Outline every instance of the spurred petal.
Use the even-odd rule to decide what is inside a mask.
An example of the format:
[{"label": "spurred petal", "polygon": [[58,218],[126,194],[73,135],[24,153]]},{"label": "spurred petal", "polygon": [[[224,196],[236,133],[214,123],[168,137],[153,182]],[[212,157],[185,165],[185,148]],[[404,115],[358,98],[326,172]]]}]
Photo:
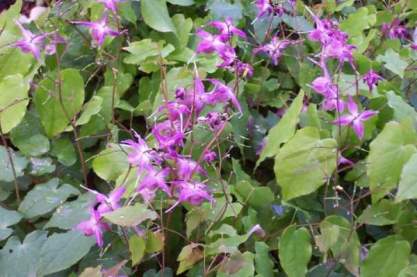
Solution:
[{"label": "spurred petal", "polygon": [[351,122],[352,122],[354,118],[353,117],[349,115],[344,115],[346,116],[341,116],[341,117],[333,121],[332,123],[338,125],[345,126],[351,124]]},{"label": "spurred petal", "polygon": [[363,139],[364,135],[364,126],[361,120],[357,119],[355,119],[352,124],[352,127],[355,133],[358,137],[359,139]]},{"label": "spurred petal", "polygon": [[370,110],[366,110],[364,111],[359,115],[359,119],[362,121],[365,121],[369,119],[379,113],[376,111]]},{"label": "spurred petal", "polygon": [[348,101],[347,104],[348,111],[353,115],[354,115],[354,116],[358,114],[358,107],[357,105],[351,96],[350,96]]}]

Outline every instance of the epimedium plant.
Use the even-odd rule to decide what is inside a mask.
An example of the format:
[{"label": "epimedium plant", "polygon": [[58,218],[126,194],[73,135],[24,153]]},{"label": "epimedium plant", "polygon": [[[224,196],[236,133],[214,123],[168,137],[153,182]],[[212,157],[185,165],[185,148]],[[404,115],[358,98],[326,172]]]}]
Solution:
[{"label": "epimedium plant", "polygon": [[397,276],[417,276],[417,263],[414,243],[417,238],[416,218],[417,178],[417,114],[416,110],[417,6],[414,1],[321,1],[135,0],[40,1],[36,4],[15,0],[0,6],[0,160],[3,166],[0,175],[0,276]]}]

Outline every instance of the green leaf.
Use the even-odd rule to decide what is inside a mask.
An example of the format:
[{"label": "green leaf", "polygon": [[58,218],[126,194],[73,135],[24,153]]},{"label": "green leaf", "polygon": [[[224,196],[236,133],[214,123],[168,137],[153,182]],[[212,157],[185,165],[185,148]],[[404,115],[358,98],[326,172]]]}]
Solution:
[{"label": "green leaf", "polygon": [[404,101],[403,97],[397,95],[392,91],[390,91],[386,93],[388,101],[388,105],[394,110],[394,119],[400,122],[405,119],[410,118],[412,119],[414,124],[417,124],[417,113],[415,109],[407,103]]},{"label": "green leaf", "polygon": [[349,14],[348,18],[341,23],[340,26],[341,29],[346,32],[351,36],[361,35],[363,31],[369,28],[375,24],[376,22],[376,14],[369,14],[369,9],[366,7],[361,7],[354,12]]},{"label": "green leaf", "polygon": [[274,264],[269,254],[270,249],[266,243],[261,241],[257,241],[256,243],[255,241],[255,267],[257,274],[258,274],[263,277],[273,277],[274,273],[273,268],[274,268]]},{"label": "green leaf", "polygon": [[312,248],[310,239],[310,235],[307,229],[303,228],[297,229],[297,227],[293,225],[285,229],[279,241],[279,257],[281,265],[289,277],[301,277],[306,275],[307,271],[307,265],[311,258],[312,252]]},{"label": "green leaf", "polygon": [[379,55],[376,60],[380,62],[384,62],[384,65],[387,69],[396,74],[402,78],[404,78],[404,72],[408,65],[406,61],[402,59],[400,55],[391,48],[389,48],[385,53],[384,55]]},{"label": "green leaf", "polygon": [[190,269],[191,268],[199,261],[204,257],[203,253],[199,247],[201,247],[197,244],[192,244],[194,243],[184,246],[178,256],[177,260],[179,264],[177,271],[177,275],[178,275]]},{"label": "green leaf", "polygon": [[307,127],[298,131],[292,139],[283,146],[276,157],[274,170],[278,183],[282,189],[282,196],[285,201],[304,195],[312,193],[324,184],[325,180],[331,176],[336,166],[336,141],[333,139],[326,139],[320,140],[319,130],[313,127]]},{"label": "green leaf", "polygon": [[417,185],[416,187],[417,181],[417,152],[411,156],[411,157],[405,164],[402,170],[400,180],[396,197],[396,201],[400,201],[408,199],[412,199],[417,198]]},{"label": "green leaf", "polygon": [[377,241],[371,248],[367,257],[361,266],[361,277],[372,277],[376,276],[381,277],[388,277],[397,276],[402,270],[408,266],[409,262],[410,251],[411,251],[409,243],[398,236],[389,236]]},{"label": "green leaf", "polygon": [[29,173],[34,176],[39,176],[54,172],[56,168],[55,164],[54,164],[52,159],[48,157],[44,158],[32,157],[30,159],[30,171]]},{"label": "green leaf", "polygon": [[103,100],[101,97],[97,96],[93,96],[84,106],[80,116],[76,122],[76,126],[83,125],[89,122],[92,116],[100,112],[100,111],[102,107]]},{"label": "green leaf", "polygon": [[153,253],[158,252],[162,250],[164,246],[164,234],[161,232],[156,232],[149,231],[146,235],[146,253],[152,254]]},{"label": "green leaf", "polygon": [[144,20],[147,25],[156,30],[160,32],[171,32],[176,33],[175,27],[169,15],[167,7],[165,0],[141,0],[141,12]]},{"label": "green leaf", "polygon": [[43,245],[41,249],[36,249],[38,254],[40,250],[40,271],[42,275],[46,275],[61,271],[68,268],[76,263],[89,252],[90,248],[96,243],[93,238],[84,236],[81,232],[75,231],[68,231],[70,232],[51,235]]},{"label": "green leaf", "polygon": [[[5,209],[1,207],[0,208],[0,241],[4,240],[5,239],[10,236],[13,232],[12,228],[7,228],[9,227],[16,224],[21,220],[22,216],[18,212],[10,210]],[[1,269],[0,272],[1,274]]]},{"label": "green leaf", "polygon": [[317,237],[317,240],[322,252],[332,251],[334,257],[338,257],[340,260],[351,273],[356,276],[359,274],[360,249],[361,245],[357,233],[351,228],[354,228],[348,220],[340,216],[327,216],[320,224],[320,229],[321,235]]},{"label": "green leaf", "polygon": [[6,77],[0,81],[0,127],[3,133],[7,133],[11,130],[18,125],[23,118],[26,112],[26,107],[29,102],[28,97],[29,83],[23,79],[22,75],[18,74],[16,75],[11,75]]},{"label": "green leaf", "polygon": [[41,81],[35,93],[34,102],[41,119],[42,124],[48,137],[53,137],[64,131],[74,116],[81,110],[84,100],[84,84],[83,79],[78,70],[72,69],[66,69],[60,72],[62,85],[60,90],[57,84],[58,75],[55,73]]},{"label": "green leaf", "polygon": [[220,19],[224,19],[230,16],[233,20],[237,21],[241,19],[243,15],[242,14],[243,7],[240,1],[234,1],[234,3],[231,3],[227,1],[223,0],[211,0],[207,5],[207,7],[210,11],[211,16],[215,19],[222,20]]},{"label": "green leaf", "polygon": [[95,268],[91,267],[86,268],[79,276],[80,277],[103,277],[102,272],[102,266],[100,265],[96,267]]},{"label": "green leaf", "polygon": [[79,191],[72,186],[68,184],[64,184],[59,187],[59,179],[54,178],[49,181],[45,183],[36,185],[32,190],[28,192],[24,199],[21,203],[18,210],[23,214],[25,218],[31,218],[46,214],[50,212],[56,208],[68,198],[73,195],[79,194]]},{"label": "green leaf", "polygon": [[134,235],[129,238],[129,250],[131,254],[132,265],[134,266],[138,264],[142,259],[144,256],[146,247],[146,243],[143,237],[136,235]]},{"label": "green leaf", "polygon": [[43,228],[45,229],[50,228],[58,228],[66,230],[69,230],[73,228],[79,223],[84,220],[88,219],[90,215],[89,213],[89,209],[95,202],[95,196],[90,193],[84,193],[75,200],[70,202],[66,202],[57,207],[57,208],[50,219]]},{"label": "green leaf", "polygon": [[368,162],[368,169],[367,173],[369,177],[370,188],[372,193],[372,200],[375,202],[380,199],[391,190],[395,188],[399,181],[403,166],[417,150],[414,144],[417,142],[417,136],[412,126],[391,121],[387,123],[381,133],[371,142],[369,155],[367,160]]},{"label": "green leaf", "polygon": [[236,191],[241,198],[242,196],[242,201],[257,209],[260,209],[272,203],[274,199],[274,195],[270,188],[265,186],[261,187],[256,187],[252,186],[249,182],[245,181],[240,181],[236,186]]},{"label": "green leaf", "polygon": [[[0,168],[1,166],[0,175],[0,181],[11,182],[14,180],[13,171],[9,158],[7,149],[3,146],[0,145]],[[20,177],[23,176],[24,172],[23,171],[26,167],[28,163],[28,160],[20,155],[20,154],[13,151],[13,149],[9,148],[13,163],[16,174],[16,177]]]},{"label": "green leaf", "polygon": [[22,244],[17,237],[13,237],[9,238],[5,246],[0,251],[0,275],[7,277],[16,277],[39,276],[40,258],[39,251],[47,239],[47,232],[43,231],[34,231],[26,236]]},{"label": "green leaf", "polygon": [[160,53],[162,48],[162,44],[160,43],[155,42],[150,39],[144,39],[142,40],[129,43],[128,47],[122,48],[126,51],[130,53],[124,60],[125,63],[132,64],[140,64],[146,60],[148,58],[152,57],[157,58]]},{"label": "green leaf", "polygon": [[409,266],[405,268],[399,273],[398,277],[412,277],[417,276],[417,265],[409,265]]},{"label": "green leaf", "polygon": [[38,156],[44,154],[49,151],[50,145],[48,138],[43,135],[42,131],[42,127],[40,124],[39,117],[34,111],[28,111],[25,116],[18,126],[13,129],[10,134],[10,137],[14,145],[17,146],[22,153],[28,156]]},{"label": "green leaf", "polygon": [[395,224],[398,220],[400,216],[403,211],[404,206],[387,199],[381,199],[381,201],[375,203],[371,206],[367,207],[362,213],[358,219],[358,224],[365,224],[381,226]]},{"label": "green leaf", "polygon": [[104,214],[104,218],[114,224],[127,227],[132,227],[136,226],[144,221],[149,219],[154,220],[158,218],[158,214],[154,211],[150,210],[143,204],[138,203],[133,206],[129,206],[123,207],[111,212]]},{"label": "green leaf", "polygon": [[107,181],[111,180],[115,180],[129,168],[129,165],[126,154],[121,146],[114,144],[110,144],[105,150],[101,151],[98,155],[93,161],[92,165],[95,172],[99,177]]},{"label": "green leaf", "polygon": [[167,2],[168,2],[175,5],[186,6],[190,6],[194,4],[194,0],[167,0]]},{"label": "green leaf", "polygon": [[254,255],[250,252],[246,252],[242,254],[240,252],[236,252],[229,258],[224,261],[221,265],[216,276],[219,277],[253,277],[255,272],[254,263],[253,264]]},{"label": "green leaf", "polygon": [[275,156],[279,151],[281,144],[286,142],[294,135],[297,125],[299,121],[299,115],[301,111],[303,104],[304,92],[301,91],[298,95],[294,100],[291,105],[277,125],[270,129],[268,134],[266,138],[266,144],[261,153],[259,158],[257,162],[257,166],[264,160],[269,157]]},{"label": "green leaf", "polygon": [[52,145],[52,149],[51,154],[57,158],[60,163],[68,167],[76,163],[77,159],[77,155],[75,151],[74,147],[72,143],[68,138],[62,137],[61,138],[53,140]]}]

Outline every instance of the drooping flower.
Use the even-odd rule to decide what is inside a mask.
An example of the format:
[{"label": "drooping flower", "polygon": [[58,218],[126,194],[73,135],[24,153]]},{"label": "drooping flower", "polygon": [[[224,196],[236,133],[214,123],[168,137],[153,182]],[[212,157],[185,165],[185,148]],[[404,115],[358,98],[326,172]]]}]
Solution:
[{"label": "drooping flower", "polygon": [[155,192],[159,189],[163,191],[168,195],[171,195],[166,179],[169,175],[170,171],[168,167],[161,170],[152,169],[148,170],[143,178],[140,182],[137,190],[147,202],[153,199],[155,195]]},{"label": "drooping flower", "polygon": [[44,45],[45,37],[46,39],[47,34],[40,34],[36,35],[34,34],[30,31],[26,29],[18,22],[16,22],[16,23],[21,31],[23,38],[17,41],[13,44],[13,47],[19,48],[22,52],[27,53],[31,53],[38,61],[40,58],[41,51]]},{"label": "drooping flower", "polygon": [[241,37],[242,38],[246,39],[246,35],[245,32],[244,32],[233,25],[233,21],[231,17],[229,17],[224,20],[226,21],[213,21],[209,23],[209,25],[215,27],[220,33],[220,35],[227,36],[229,39],[232,35],[236,35]]},{"label": "drooping flower", "polygon": [[214,79],[210,79],[210,81],[214,86],[213,90],[205,95],[205,100],[207,104],[214,105],[220,103],[227,103],[229,100],[233,105],[237,110],[238,110],[241,115],[242,113],[242,109],[240,104],[236,96],[232,90],[231,88],[217,80]]},{"label": "drooping flower", "polygon": [[355,102],[352,97],[349,97],[349,99],[347,103],[347,110],[348,108],[349,115],[344,115],[333,121],[333,124],[335,124],[343,126],[351,125],[355,133],[358,137],[361,140],[364,136],[364,122],[374,116],[379,112],[371,110],[366,110],[362,112],[359,112],[357,104]]},{"label": "drooping flower", "polygon": [[103,194],[97,192],[96,195],[96,199],[99,204],[97,208],[97,211],[102,214],[108,212],[113,211],[121,207],[119,203],[124,194],[126,190],[125,186],[120,186],[115,189],[107,196]]},{"label": "drooping flower", "polygon": [[197,53],[210,53],[224,49],[226,47],[226,43],[225,43],[228,39],[227,35],[214,35],[201,29],[198,29],[196,33],[200,38],[201,39],[196,48]]},{"label": "drooping flower", "polygon": [[97,0],[97,2],[102,3],[103,3],[106,8],[114,12],[117,12],[117,6],[120,1],[121,3],[121,0]]},{"label": "drooping flower", "polygon": [[84,235],[89,236],[95,236],[96,242],[99,247],[103,247],[104,244],[103,239],[103,234],[106,230],[109,231],[110,227],[107,223],[103,222],[101,218],[101,214],[96,210],[92,208],[90,210],[90,217],[89,219],[78,224],[75,228],[76,229],[84,233]]},{"label": "drooping flower", "polygon": [[49,43],[45,46],[45,54],[50,55],[54,55],[56,52],[56,48],[58,44],[65,44],[66,42],[64,38],[57,33],[53,33],[50,37]]},{"label": "drooping flower", "polygon": [[323,95],[324,97],[323,103],[322,106],[324,110],[337,110],[341,112],[345,109],[345,104],[343,100],[339,97],[338,92],[338,87],[332,83],[332,82],[329,77],[323,76],[320,77],[316,78],[312,83],[312,88],[319,94]]},{"label": "drooping flower", "polygon": [[390,23],[386,23],[382,24],[381,30],[383,34],[387,37],[391,39],[403,39],[407,38],[408,34],[408,32],[405,26],[401,23],[400,19],[396,18]]},{"label": "drooping flower", "polygon": [[203,156],[204,161],[208,162],[206,163],[210,163],[212,162],[217,158],[217,154],[213,151],[206,151]]},{"label": "drooping flower", "polygon": [[159,164],[161,161],[159,155],[155,151],[148,147],[147,143],[143,140],[139,134],[135,133],[136,140],[127,140],[122,142],[122,146],[123,145],[127,146],[130,150],[128,154],[128,160],[131,165],[139,168],[139,170],[146,170],[152,167],[153,164]]},{"label": "drooping flower", "polygon": [[186,181],[190,180],[195,173],[206,174],[203,168],[195,161],[191,159],[183,157],[178,157],[176,160],[176,164],[177,168],[176,172],[178,179],[185,181]]},{"label": "drooping flower", "polygon": [[350,160],[346,158],[342,155],[343,154],[339,152],[337,163],[339,165],[346,165],[350,166],[355,165],[353,164],[355,163]]},{"label": "drooping flower", "polygon": [[226,119],[226,117],[225,115],[218,112],[208,112],[206,116],[202,116],[198,118],[198,121],[201,122],[205,123],[214,131],[216,131],[222,128],[225,123]]},{"label": "drooping flower", "polygon": [[91,35],[93,39],[97,46],[101,46],[104,42],[107,36],[115,37],[121,34],[120,33],[120,32],[113,29],[108,26],[108,19],[106,15],[103,18],[98,21],[93,22],[83,21],[74,21],[71,23],[77,24],[88,27],[90,29]]},{"label": "drooping flower", "polygon": [[290,45],[293,43],[291,41],[286,39],[282,40],[275,36],[274,36],[269,43],[259,47],[254,50],[254,54],[261,52],[265,53],[272,59],[272,63],[273,65],[277,65],[279,60],[282,55],[284,50]]},{"label": "drooping flower", "polygon": [[252,77],[253,75],[253,68],[250,64],[241,62],[242,61],[238,61],[236,65],[237,72],[239,76],[244,78],[245,77]]},{"label": "drooping flower", "polygon": [[371,90],[377,85],[379,81],[383,79],[383,78],[374,71],[373,70],[370,70],[364,75],[363,79],[364,83],[368,84],[369,90]]},{"label": "drooping flower", "polygon": [[181,202],[186,202],[191,204],[192,205],[197,206],[201,205],[202,202],[207,201],[212,201],[213,199],[206,185],[202,183],[198,182],[193,182],[177,181],[175,184],[178,189],[179,193],[178,194],[178,201]]},{"label": "drooping flower", "polygon": [[160,148],[168,149],[169,148],[183,145],[183,141],[185,137],[184,131],[182,130],[182,126],[180,126],[181,122],[175,121],[166,120],[162,122],[156,123],[152,129],[152,133],[157,141]]},{"label": "drooping flower", "polygon": [[256,18],[260,18],[264,16],[267,16],[273,13],[274,9],[269,0],[256,0],[255,4],[258,10],[258,13]]}]

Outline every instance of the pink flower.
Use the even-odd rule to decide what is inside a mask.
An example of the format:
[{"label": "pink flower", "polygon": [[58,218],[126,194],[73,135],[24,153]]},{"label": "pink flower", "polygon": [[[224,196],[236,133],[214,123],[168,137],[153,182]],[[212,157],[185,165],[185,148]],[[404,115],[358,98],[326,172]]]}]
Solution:
[{"label": "pink flower", "polygon": [[105,37],[110,36],[115,37],[121,34],[117,31],[112,29],[108,26],[108,20],[107,16],[104,16],[101,20],[94,22],[78,21],[74,21],[73,23],[88,27],[90,29],[91,35],[95,43],[99,46],[100,46],[104,43]]},{"label": "pink flower", "polygon": [[14,43],[13,47],[19,48],[22,52],[26,53],[30,53],[38,60],[40,59],[41,49],[42,49],[44,45],[44,41],[47,35],[48,34],[44,34],[36,35],[31,32],[23,27],[19,22],[16,22],[16,23],[21,31],[23,38],[19,40]]},{"label": "pink flower", "polygon": [[316,78],[312,83],[312,88],[318,93],[324,96],[324,98],[322,106],[324,110],[335,110],[335,109],[341,112],[343,111],[345,106],[344,101],[339,98],[341,97],[338,97],[338,87],[332,83],[332,82],[329,77],[324,76],[323,76]]},{"label": "pink flower", "polygon": [[114,12],[117,12],[117,4],[122,1],[120,0],[97,0],[97,2],[102,3],[103,3],[106,8]]},{"label": "pink flower", "polygon": [[229,101],[230,101],[239,112],[242,115],[242,111],[241,106],[236,96],[232,90],[231,88],[217,80],[213,79],[210,79],[210,81],[214,86],[213,90],[205,95],[205,100],[207,104],[214,105],[218,103],[225,103]]},{"label": "pink flower", "polygon": [[169,120],[164,121],[156,124],[152,129],[152,133],[158,143],[160,148],[164,148],[166,149],[171,147],[182,146],[185,138],[185,134],[182,130],[182,126],[179,125],[182,123],[177,121],[173,122]]},{"label": "pink flower", "polygon": [[373,70],[370,70],[364,75],[363,79],[364,83],[368,84],[369,90],[371,90],[377,85],[379,81],[383,79],[383,78],[374,71]]},{"label": "pink flower", "polygon": [[110,226],[106,223],[101,220],[101,214],[97,211],[92,208],[90,210],[90,219],[89,219],[78,224],[75,228],[76,229],[84,233],[84,235],[89,236],[95,236],[96,242],[99,247],[103,247],[104,244],[103,239],[103,234],[106,230],[108,231],[110,230]]},{"label": "pink flower", "polygon": [[212,162],[217,158],[217,154],[213,151],[206,151],[203,156],[204,161],[208,162],[206,163],[210,163]]},{"label": "pink flower", "polygon": [[408,32],[406,28],[401,23],[400,19],[396,18],[390,24],[384,23],[382,26],[381,30],[385,36],[391,39],[403,39],[407,38],[408,34]]},{"label": "pink flower", "polygon": [[96,192],[96,199],[99,204],[98,208],[97,206],[97,211],[101,214],[108,212],[113,211],[121,207],[119,203],[124,194],[126,190],[124,186],[121,186],[115,189],[107,196],[103,194]]},{"label": "pink flower", "polygon": [[198,118],[199,122],[202,122],[208,124],[208,125],[212,130],[216,131],[222,128],[222,127],[225,123],[226,120],[226,116],[217,112],[209,112],[204,118],[203,116]]},{"label": "pink flower", "polygon": [[233,25],[233,22],[231,18],[229,17],[227,18],[226,18],[224,22],[222,21],[213,21],[209,23],[209,25],[215,27],[218,31],[219,29],[220,35],[228,36],[226,37],[230,38],[232,35],[236,35],[241,37],[242,38],[246,39],[246,35],[245,32],[244,32]]},{"label": "pink flower", "polygon": [[195,173],[206,174],[206,173],[202,167],[195,161],[191,159],[190,159],[182,157],[176,159],[176,161],[177,171],[176,171],[178,179],[185,181],[186,181],[190,180]]},{"label": "pink flower", "polygon": [[258,10],[258,14],[256,18],[260,18],[271,14],[274,12],[274,9],[269,0],[256,0],[255,4]]},{"label": "pink flower", "polygon": [[379,112],[371,110],[366,110],[360,113],[359,113],[357,104],[356,104],[352,98],[353,97],[349,97],[349,102],[348,100],[347,107],[350,115],[346,115],[342,116],[334,121],[333,120],[333,124],[335,124],[343,126],[351,125],[355,133],[358,137],[361,140],[364,136],[364,122],[374,116]]},{"label": "pink flower", "polygon": [[196,33],[201,39],[196,49],[197,53],[212,53],[212,52],[221,50],[226,47],[225,43],[228,39],[227,35],[214,35],[205,31],[201,29],[198,29]]},{"label": "pink flower", "polygon": [[261,52],[265,53],[272,59],[272,63],[273,65],[277,65],[279,60],[282,55],[284,50],[290,45],[293,43],[289,40],[283,39],[285,40],[280,40],[278,37],[274,36],[271,41],[271,42],[255,49],[254,52],[255,54]]},{"label": "pink flower", "polygon": [[346,158],[339,152],[339,154],[337,164],[340,165],[346,165],[351,166],[355,164],[350,160]]},{"label": "pink flower", "polygon": [[212,196],[209,192],[207,186],[202,183],[196,182],[189,182],[179,181],[175,183],[179,190],[178,201],[181,202],[187,202],[191,204],[196,206],[201,205],[202,202],[207,201],[211,201],[213,200]]},{"label": "pink flower", "polygon": [[145,141],[141,138],[139,134],[135,133],[136,141],[130,140],[123,141],[122,145],[126,146],[131,149],[128,154],[128,160],[131,165],[139,168],[139,170],[146,170],[152,167],[153,164],[158,164],[161,162],[160,158],[155,151],[149,148]]},{"label": "pink flower", "polygon": [[171,196],[170,190],[167,184],[166,178],[168,177],[170,172],[169,168],[165,168],[159,171],[155,169],[148,170],[145,174],[146,174],[140,182],[137,190],[147,202],[153,199],[156,191],[159,189],[163,191],[168,195]]}]

